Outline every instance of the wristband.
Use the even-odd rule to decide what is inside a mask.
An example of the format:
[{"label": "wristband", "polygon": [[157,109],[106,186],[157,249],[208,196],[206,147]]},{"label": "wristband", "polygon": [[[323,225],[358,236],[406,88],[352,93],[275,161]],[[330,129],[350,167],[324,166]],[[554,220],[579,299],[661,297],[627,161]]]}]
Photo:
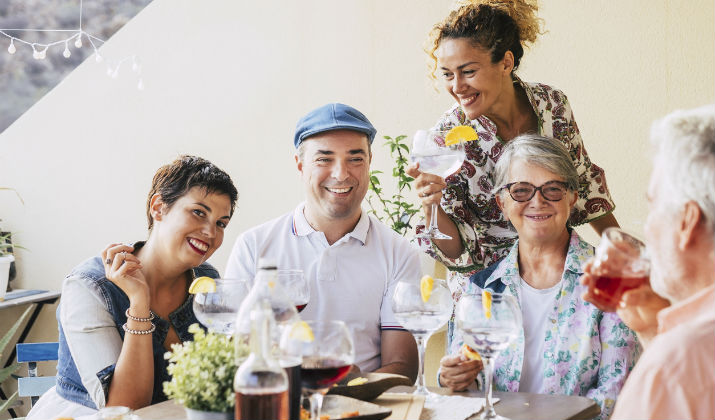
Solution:
[{"label": "wristband", "polygon": [[141,318],[132,316],[129,312],[129,308],[127,308],[126,312],[125,310],[125,315],[128,319],[139,322],[151,322],[154,318],[155,320],[155,314],[150,309],[150,316],[147,318]]}]

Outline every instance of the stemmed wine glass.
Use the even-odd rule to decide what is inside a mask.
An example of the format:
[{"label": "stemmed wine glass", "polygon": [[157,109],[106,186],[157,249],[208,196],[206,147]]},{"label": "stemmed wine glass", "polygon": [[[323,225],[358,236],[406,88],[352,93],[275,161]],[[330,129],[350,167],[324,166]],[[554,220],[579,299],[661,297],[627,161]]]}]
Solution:
[{"label": "stemmed wine glass", "polygon": [[285,291],[291,298],[298,312],[300,312],[307,306],[310,296],[310,291],[309,284],[302,270],[298,269],[282,269],[278,271],[278,279]]},{"label": "stemmed wine glass", "polygon": [[249,294],[249,289],[247,281],[242,279],[215,279],[216,291],[213,293],[198,293],[194,296],[193,305],[193,310],[199,322],[211,330],[220,333],[227,335],[233,334],[237,313],[244,299]]},{"label": "stemmed wine glass", "polygon": [[477,351],[483,360],[486,385],[485,390],[485,406],[480,419],[485,420],[506,419],[497,415],[491,403],[492,378],[495,358],[502,350],[506,349],[511,342],[517,338],[522,328],[522,316],[515,299],[509,295],[493,293],[488,296],[481,294],[463,294],[456,307],[456,327],[461,332],[465,343]]},{"label": "stemmed wine glass", "polygon": [[419,370],[414,394],[434,398],[434,394],[426,389],[424,375],[424,355],[427,342],[431,335],[448,321],[452,313],[452,300],[451,295],[443,280],[435,279],[429,296],[423,296],[419,282],[407,281],[400,281],[396,286],[392,299],[392,310],[398,322],[414,336],[418,346],[419,356]]},{"label": "stemmed wine glass", "polygon": [[329,321],[305,321],[312,331],[312,340],[300,340],[299,348],[303,358],[301,365],[301,382],[304,394],[310,398],[311,419],[319,419],[324,395],[332,385],[344,378],[350,370],[355,358],[355,354],[352,334],[343,321],[331,320]]},{"label": "stemmed wine glass", "polygon": [[[412,146],[410,154],[410,158],[413,163],[419,163],[419,171],[432,174],[445,178],[455,172],[461,167],[465,157],[464,146],[462,142],[447,146],[445,143],[446,132],[442,131],[427,130],[418,130],[413,137]],[[434,239],[452,239],[452,237],[439,231],[437,224],[437,204],[433,202],[430,223],[427,229],[416,236],[417,238]]]}]

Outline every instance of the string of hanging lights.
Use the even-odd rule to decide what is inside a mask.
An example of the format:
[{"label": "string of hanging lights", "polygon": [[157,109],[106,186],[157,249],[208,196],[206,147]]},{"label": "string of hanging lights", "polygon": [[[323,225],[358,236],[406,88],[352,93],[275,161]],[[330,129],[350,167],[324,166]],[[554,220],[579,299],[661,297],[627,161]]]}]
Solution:
[{"label": "string of hanging lights", "polygon": [[[31,47],[33,51],[32,57],[37,60],[42,60],[46,58],[48,49],[55,46],[64,44],[63,57],[70,58],[72,53],[69,47],[71,41],[76,49],[83,48],[83,36],[87,40],[94,51],[95,61],[98,63],[105,62],[107,66],[107,75],[113,78],[117,78],[119,73],[120,67],[131,60],[131,70],[138,75],[139,80],[137,86],[138,90],[143,90],[144,86],[141,76],[141,67],[135,55],[129,56],[115,62],[109,60],[105,60],[98,50],[97,43],[103,44],[106,41],[87,32],[82,29],[82,22],[83,0],[80,0],[79,15],[79,29],[41,29],[19,28],[4,28],[0,29],[0,35],[7,37],[10,41],[7,51],[10,55],[14,55],[18,51],[15,43],[24,44]],[[32,42],[10,34],[7,32],[18,32],[16,31],[31,32],[42,32],[71,33],[68,37],[53,42],[47,43]]]}]

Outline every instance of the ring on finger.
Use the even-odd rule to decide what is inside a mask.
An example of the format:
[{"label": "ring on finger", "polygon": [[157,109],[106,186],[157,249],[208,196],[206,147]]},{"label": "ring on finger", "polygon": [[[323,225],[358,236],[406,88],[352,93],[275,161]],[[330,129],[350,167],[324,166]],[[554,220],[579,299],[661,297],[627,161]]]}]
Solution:
[{"label": "ring on finger", "polygon": [[108,265],[111,265],[112,263],[112,259],[108,257],[105,259],[105,263]]}]

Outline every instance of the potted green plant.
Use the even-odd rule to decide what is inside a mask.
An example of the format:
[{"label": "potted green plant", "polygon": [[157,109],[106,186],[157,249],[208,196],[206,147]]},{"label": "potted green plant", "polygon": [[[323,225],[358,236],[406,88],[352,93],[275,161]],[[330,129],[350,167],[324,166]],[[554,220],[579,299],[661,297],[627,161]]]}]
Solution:
[{"label": "potted green plant", "polygon": [[[4,232],[0,231],[0,301],[3,301],[7,290],[11,267],[15,259],[13,252],[14,248],[23,248],[18,246],[13,247],[10,232]],[[14,191],[21,203],[25,204],[19,194],[14,189],[6,187],[0,187],[0,191],[5,190]]]},{"label": "potted green plant", "polygon": [[11,239],[11,234],[8,232],[0,232],[0,301],[3,301],[7,290],[9,278],[10,268],[15,259],[12,252],[13,250]]},{"label": "potted green plant", "polygon": [[385,196],[379,176],[384,172],[377,170],[370,171],[370,179],[369,192],[366,199],[370,208],[369,212],[402,236],[410,232],[412,227],[410,223],[413,216],[419,211],[419,207],[409,201],[406,196],[406,192],[411,190],[411,183],[415,180],[406,174],[405,170],[409,163],[407,157],[409,153],[409,148],[405,141],[407,136],[401,135],[394,138],[384,135],[385,145],[390,148],[390,155],[395,162],[392,172],[392,176],[397,183],[397,189],[390,199]]},{"label": "potted green plant", "polygon": [[237,359],[245,358],[249,352],[246,346],[235,346],[232,337],[210,331],[205,332],[197,323],[188,328],[195,338],[191,341],[172,345],[172,350],[165,354],[165,358],[169,360],[168,372],[172,377],[171,381],[163,383],[163,389],[167,397],[176,401],[185,407],[188,420],[205,419],[234,419],[234,400],[233,381],[238,366]]}]

